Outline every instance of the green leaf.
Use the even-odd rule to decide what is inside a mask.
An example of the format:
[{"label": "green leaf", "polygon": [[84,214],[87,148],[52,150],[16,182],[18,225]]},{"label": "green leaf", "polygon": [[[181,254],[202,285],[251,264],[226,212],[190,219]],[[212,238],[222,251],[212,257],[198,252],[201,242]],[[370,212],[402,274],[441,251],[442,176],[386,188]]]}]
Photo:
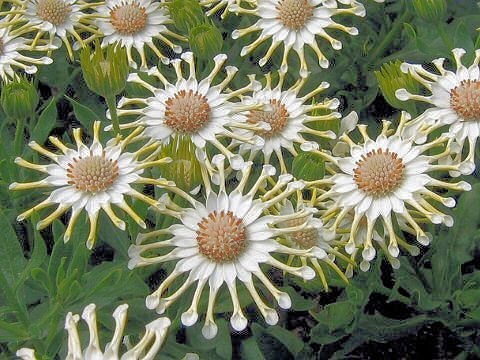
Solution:
[{"label": "green leaf", "polygon": [[306,299],[301,295],[293,288],[289,286],[287,287],[282,288],[283,291],[287,292],[290,297],[292,301],[292,309],[296,311],[306,311],[314,309],[314,308],[319,304],[312,300]]},{"label": "green leaf", "polygon": [[[287,345],[282,342],[276,337],[271,335],[268,330],[264,328],[256,323],[252,323],[252,331],[258,346],[266,360],[275,360],[280,357],[284,359],[294,358],[291,356],[286,356],[286,353],[290,351]],[[297,349],[298,346],[290,344],[293,349]]]},{"label": "green leaf", "polygon": [[42,144],[45,142],[52,129],[53,129],[56,123],[57,115],[57,110],[56,105],[55,98],[52,97],[49,103],[45,109],[44,109],[39,117],[34,129],[32,133],[32,137],[37,143]]},{"label": "green leaf", "polygon": [[297,354],[301,352],[304,347],[304,342],[297,336],[292,332],[285,329],[279,326],[272,326],[267,328],[267,332],[278,340],[287,347],[290,353],[296,356]]},{"label": "green leaf", "polygon": [[474,42],[471,36],[471,32],[467,30],[465,24],[462,20],[457,26],[455,31],[454,40],[454,44],[455,48],[462,48],[466,50],[466,53],[464,58],[465,64],[470,64],[475,56],[474,52],[475,48]]},{"label": "green leaf", "polygon": [[480,184],[475,184],[470,192],[463,193],[458,202],[457,207],[453,212],[453,216],[455,220],[453,227],[447,232],[440,232],[435,240],[431,259],[432,269],[432,294],[434,294],[440,299],[450,299],[452,290],[453,292],[461,286],[461,264],[472,259],[472,252],[475,246],[477,235],[477,230],[480,226],[480,212],[471,210],[477,208],[480,201]]},{"label": "green leaf", "polygon": [[241,347],[242,359],[249,360],[265,360],[265,358],[262,353],[257,344],[256,340],[253,338],[249,338],[241,343]]},{"label": "green leaf", "polygon": [[88,107],[81,104],[72,98],[65,96],[69,100],[72,105],[74,110],[75,116],[83,126],[84,128],[89,130],[93,128],[93,122],[100,119],[100,117]]},{"label": "green leaf", "polygon": [[354,313],[352,310],[352,304],[348,301],[340,301],[338,302],[329,304],[325,306],[323,310],[317,313],[313,313],[316,320],[325,325],[328,326],[329,331],[333,331],[347,327],[354,319]]},{"label": "green leaf", "polygon": [[4,275],[11,287],[15,283],[19,275],[24,269],[26,263],[21,246],[13,229],[5,215],[2,208],[0,211],[0,227],[3,232],[0,244],[0,250],[1,254],[0,259],[0,270]]}]

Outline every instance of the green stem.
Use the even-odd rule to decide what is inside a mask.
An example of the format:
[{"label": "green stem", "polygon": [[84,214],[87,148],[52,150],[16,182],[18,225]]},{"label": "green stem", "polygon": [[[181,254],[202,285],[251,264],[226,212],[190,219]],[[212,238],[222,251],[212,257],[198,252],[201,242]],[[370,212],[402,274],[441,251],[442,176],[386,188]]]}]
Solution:
[{"label": "green stem", "polygon": [[22,143],[24,140],[24,119],[18,119],[16,122],[16,127],[14,145],[14,151],[15,155],[21,155]]},{"label": "green stem", "polygon": [[436,27],[437,30],[440,36],[444,43],[450,50],[454,48],[454,44],[450,36],[446,31],[445,28],[444,23],[438,21],[438,22],[435,23]]},{"label": "green stem", "polygon": [[116,105],[116,101],[115,96],[109,96],[105,98],[108,108],[109,109],[113,127],[116,134],[120,134],[120,130],[117,112]]},{"label": "green stem", "polygon": [[402,28],[403,24],[409,20],[411,16],[407,9],[400,17],[396,19],[389,33],[385,36],[383,40],[375,50],[368,58],[367,64],[369,64],[375,59],[381,56],[390,45],[398,36]]}]

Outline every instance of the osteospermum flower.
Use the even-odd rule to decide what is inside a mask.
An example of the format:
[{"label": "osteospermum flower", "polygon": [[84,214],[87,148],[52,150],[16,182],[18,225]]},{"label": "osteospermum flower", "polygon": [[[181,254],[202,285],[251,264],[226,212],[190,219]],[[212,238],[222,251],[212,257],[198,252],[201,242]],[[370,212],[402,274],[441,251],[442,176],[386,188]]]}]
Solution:
[{"label": "osteospermum flower", "polygon": [[[276,155],[279,161],[282,173],[287,172],[282,150],[285,149],[294,156],[298,155],[293,144],[299,144],[303,150],[311,150],[318,147],[318,144],[304,138],[302,134],[307,136],[317,136],[321,138],[335,139],[336,135],[331,131],[323,131],[315,129],[315,125],[321,122],[338,119],[342,116],[337,112],[332,112],[339,107],[339,99],[329,99],[315,104],[311,103],[313,97],[329,87],[328,82],[322,82],[317,88],[302,96],[298,96],[306,82],[303,78],[287,90],[282,90],[286,73],[278,72],[278,84],[272,88],[272,82],[270,74],[265,75],[266,85],[262,88],[255,89],[251,96],[241,96],[241,103],[246,109],[234,117],[236,123],[232,125],[236,128],[235,132],[247,138],[256,135],[262,138],[263,146],[244,142],[235,142],[239,147],[239,153],[244,155],[248,153],[252,161],[260,150],[263,154],[265,163],[269,163],[272,153]],[[328,154],[324,152],[318,152],[319,154],[329,158]],[[318,111],[323,111],[323,115],[314,115]],[[247,109],[253,105],[258,107]]]},{"label": "osteospermum flower", "polygon": [[[464,67],[461,60],[466,50],[457,48],[452,50],[453,55],[456,62],[456,73],[443,68],[444,58],[440,58],[432,61],[440,74],[436,74],[426,70],[420,65],[403,63],[401,67],[402,72],[409,73],[432,94],[427,96],[412,94],[405,89],[399,89],[396,93],[397,98],[402,101],[411,100],[421,101],[433,105],[413,121],[410,132],[416,135],[418,143],[425,142],[429,134],[436,129],[448,126],[448,134],[454,138],[458,149],[454,158],[455,163],[464,162],[469,168],[468,174],[475,170],[474,158],[476,141],[480,135],[480,70],[478,65],[480,60],[480,50],[476,50],[475,59],[469,68]],[[467,140],[468,142],[468,155],[462,161],[462,151]]]},{"label": "osteospermum flower", "polygon": [[253,9],[243,8],[236,4],[230,5],[229,10],[238,14],[249,14],[260,18],[256,23],[246,28],[234,30],[231,37],[237,39],[250,33],[260,31],[258,38],[253,42],[241,50],[241,56],[247,55],[264,42],[271,38],[271,44],[265,55],[259,61],[260,66],[265,65],[275,50],[280,44],[284,45],[283,59],[281,65],[281,71],[286,72],[288,68],[288,55],[292,47],[296,52],[300,60],[300,77],[307,77],[308,73],[307,63],[304,55],[305,45],[309,45],[316,53],[320,66],[324,68],[329,67],[329,62],[318,46],[316,36],[321,37],[328,41],[335,50],[341,50],[342,43],[327,33],[326,29],[337,29],[357,36],[358,30],[354,27],[347,27],[332,20],[332,16],[350,14],[361,16],[365,16],[365,7],[354,0],[345,0],[340,2],[347,7],[340,7],[336,0],[258,0]]},{"label": "osteospermum flower", "polygon": [[98,31],[91,25],[88,14],[84,11],[95,7],[98,3],[90,3],[80,0],[24,0],[21,4],[21,9],[23,9],[23,19],[29,22],[26,24],[37,31],[36,37],[31,47],[35,49],[35,42],[42,37],[44,33],[48,33],[49,37],[49,43],[53,43],[55,37],[59,37],[65,45],[69,54],[70,58],[73,58],[73,50],[68,35],[73,36],[80,44],[84,44],[80,34],[94,34]]},{"label": "osteospermum flower", "polygon": [[[111,360],[118,359],[141,360],[152,360],[156,358],[166,337],[168,329],[171,323],[169,319],[164,317],[153,321],[145,326],[145,334],[135,346],[131,346],[128,337],[123,336],[127,321],[127,315],[128,305],[124,304],[117,307],[112,315],[115,320],[115,329],[110,341],[105,347],[104,351],[101,350],[97,321],[96,308],[95,304],[90,304],[84,308],[81,318],[87,323],[89,334],[89,342],[87,347],[82,350],[82,346],[78,329],[79,315],[74,315],[70,312],[67,314],[65,322],[65,329],[68,335],[67,347],[68,351],[66,359],[85,360]],[[16,355],[24,360],[36,360],[34,349],[22,348],[17,351]],[[193,360],[198,359],[198,356],[194,354],[188,354],[184,359]],[[122,339],[127,348],[127,351],[122,351]]]},{"label": "osteospermum flower", "polygon": [[175,44],[164,35],[166,35],[178,40],[186,41],[186,39],[168,29],[165,25],[173,23],[171,19],[166,5],[162,2],[155,2],[151,0],[110,0],[103,5],[96,8],[98,18],[96,24],[104,36],[102,42],[102,47],[112,44],[117,44],[126,48],[128,60],[131,65],[136,68],[136,63],[132,57],[132,47],[136,49],[140,56],[141,60],[141,69],[147,69],[145,47],[148,46],[158,57],[163,63],[168,63],[168,58],[162,53],[154,42],[156,38],[173,49],[176,53],[181,53],[182,49],[181,46]]},{"label": "osteospermum flower", "polygon": [[470,190],[471,186],[467,182],[449,183],[433,178],[428,174],[436,171],[465,170],[460,165],[448,165],[438,164],[438,160],[450,154],[448,143],[444,151],[436,155],[428,155],[428,150],[446,143],[449,138],[441,137],[423,145],[415,145],[412,138],[406,138],[402,133],[408,118],[407,113],[402,113],[398,127],[392,135],[388,136],[390,123],[385,121],[381,134],[374,141],[368,136],[365,125],[358,126],[364,142],[357,146],[345,133],[341,138],[350,146],[350,156],[335,158],[334,162],[339,171],[332,176],[313,182],[319,185],[328,185],[328,191],[318,197],[318,201],[333,200],[333,205],[322,215],[326,218],[335,217],[335,221],[328,229],[333,232],[337,231],[346,216],[354,212],[349,238],[345,248],[348,253],[353,253],[357,245],[355,241],[361,221],[366,221],[366,236],[363,242],[362,256],[367,262],[375,258],[375,249],[372,242],[375,226],[383,224],[389,239],[388,251],[393,258],[399,256],[399,244],[394,225],[393,219],[405,222],[413,229],[418,242],[427,246],[431,239],[418,224],[423,222],[453,226],[453,219],[436,208],[432,203],[437,202],[447,207],[455,207],[455,199],[445,198],[428,189],[437,188],[452,190]]},{"label": "osteospermum flower", "polygon": [[[207,197],[205,203],[198,202],[186,194],[181,195],[191,204],[191,208],[182,208],[172,202],[166,194],[163,198],[165,207],[161,212],[177,218],[180,222],[167,228],[139,235],[136,244],[131,246],[129,250],[130,261],[128,265],[130,269],[177,260],[175,268],[161,284],[157,290],[146,298],[147,307],[162,313],[178,299],[196,282],[196,288],[190,308],[180,316],[182,323],[187,326],[193,325],[198,320],[198,304],[204,288],[208,282],[209,297],[205,323],[201,332],[207,338],[213,338],[217,332],[214,316],[214,305],[219,289],[225,283],[229,291],[233,305],[233,314],[230,319],[232,327],[239,332],[247,326],[247,320],[243,313],[237,293],[237,279],[245,285],[268,324],[276,324],[278,320],[278,313],[266,304],[257,291],[252,274],[260,281],[277,301],[280,307],[286,309],[292,305],[289,295],[277,289],[262,271],[259,265],[266,264],[306,279],[312,279],[316,273],[309,266],[291,267],[273,257],[270,253],[305,256],[325,257],[325,251],[316,247],[308,249],[298,249],[285,246],[276,241],[275,238],[303,229],[305,223],[287,227],[277,227],[280,222],[305,218],[308,213],[305,209],[288,215],[264,215],[281,201],[293,193],[303,188],[304,183],[299,181],[291,182],[291,176],[281,176],[272,189],[264,193],[261,199],[256,197],[260,187],[275,174],[275,168],[269,165],[264,166],[260,175],[249,190],[244,190],[252,169],[252,162],[247,162],[241,170],[241,180],[235,189],[227,194],[225,187],[223,155],[215,155],[212,160],[217,170],[219,190],[214,192],[205,166],[202,169],[204,185]],[[183,284],[174,292],[167,296],[163,294],[176,279],[184,274],[188,275],[183,280]],[[160,235],[169,237],[165,240],[150,241]],[[158,248],[164,255],[154,256]],[[173,249],[167,253],[164,249]]]},{"label": "osteospermum flower", "polygon": [[323,269],[321,264],[326,265],[334,270],[348,284],[348,280],[345,275],[335,263],[336,256],[349,263],[353,263],[350,259],[340,252],[337,249],[330,234],[324,231],[323,223],[319,218],[313,217],[316,210],[312,207],[316,199],[316,190],[311,199],[307,202],[300,196],[302,192],[297,192],[296,206],[294,207],[290,200],[286,200],[280,207],[280,215],[291,215],[308,209],[309,214],[303,218],[288,220],[280,224],[280,226],[291,227],[299,226],[305,223],[303,229],[286,234],[284,240],[288,246],[304,250],[316,247],[324,251],[323,257],[311,257],[290,255],[287,264],[290,265],[298,258],[303,266],[307,265],[308,261],[312,262],[313,267],[317,272],[326,291],[328,291],[328,283]]},{"label": "osteospermum flower", "polygon": [[[28,74],[33,74],[37,72],[37,65],[50,64],[54,61],[48,56],[37,58],[24,55],[21,51],[31,51],[34,39],[20,37],[32,30],[28,28],[20,27],[15,29],[14,25],[21,19],[20,15],[8,15],[0,21],[0,77],[5,81],[9,81],[15,77],[14,67],[24,70]],[[36,42],[35,51],[42,52],[54,50],[61,46],[61,41],[54,41],[48,44],[44,39],[40,39]]]},{"label": "osteospermum flower", "polygon": [[[149,74],[154,76],[163,84],[163,88],[157,88],[144,81],[135,73],[129,75],[128,81],[140,84],[155,95],[146,99],[140,98],[122,98],[119,103],[118,117],[122,117],[131,115],[140,116],[137,120],[130,123],[120,125],[121,129],[145,126],[144,135],[154,140],[158,140],[166,144],[175,136],[184,136],[190,139],[198,148],[204,148],[206,143],[210,143],[226,156],[235,169],[239,169],[244,162],[241,156],[230,151],[218,140],[223,137],[236,139],[242,142],[261,145],[260,137],[247,138],[233,133],[227,128],[234,113],[243,110],[243,108],[235,107],[229,100],[252,89],[256,83],[253,78],[247,86],[238,90],[229,92],[224,90],[238,70],[235,66],[225,66],[226,78],[216,86],[212,85],[227,58],[224,54],[217,55],[214,59],[215,64],[208,76],[201,80],[197,81],[195,65],[192,52],[182,53],[182,58],[189,66],[189,77],[184,79],[182,71],[182,60],[178,59],[170,61],[176,70],[177,81],[172,84],[166,79],[157,67],[150,68]],[[142,105],[133,109],[123,109],[127,105]]]},{"label": "osteospermum flower", "polygon": [[[356,229],[356,233],[354,237],[355,247],[350,257],[351,263],[348,264],[345,271],[345,275],[350,279],[353,275],[354,264],[356,263],[358,253],[361,253],[367,243],[368,227],[367,217],[363,217],[358,224]],[[383,224],[379,224],[373,230],[371,237],[376,247],[381,249],[387,260],[394,269],[398,269],[400,265],[398,258],[392,256],[388,250],[388,232]],[[352,210],[346,215],[337,228],[336,233],[337,237],[331,243],[345,246],[349,242],[355,212]],[[397,243],[402,249],[407,251],[411,256],[417,256],[420,252],[419,247],[408,243],[405,240],[400,234],[395,234]],[[399,229],[403,232],[409,233],[415,236],[416,234],[415,230],[412,228],[401,219],[397,218]],[[373,259],[362,257],[358,267],[364,272],[370,270],[370,263]],[[328,229],[335,221],[335,216],[324,226]],[[430,238],[431,234],[425,233]]]},{"label": "osteospermum flower", "polygon": [[28,146],[56,163],[45,165],[33,164],[21,158],[15,158],[15,163],[23,167],[46,173],[47,177],[38,181],[26,183],[11,183],[10,190],[20,190],[38,188],[58,187],[45,200],[18,216],[17,220],[22,221],[37,211],[52,205],[58,204],[57,209],[44,219],[37,223],[37,229],[43,229],[72,207],[72,213],[64,237],[65,242],[69,240],[79,215],[83,209],[88,213],[90,224],[90,231],[87,241],[87,246],[90,250],[95,243],[97,222],[100,209],[103,209],[115,225],[125,231],[125,222],[116,215],[112,208],[112,204],[116,205],[135,220],[142,228],[146,228],[145,223],[125,201],[127,195],[140,200],[155,207],[158,202],[132,188],[132,184],[148,184],[152,182],[158,185],[173,186],[170,182],[145,178],[141,176],[145,168],[155,166],[172,161],[168,158],[155,160],[155,152],[140,161],[140,157],[156,149],[160,144],[154,143],[143,147],[133,153],[125,151],[125,146],[138,139],[142,129],[138,128],[123,140],[119,137],[109,141],[105,147],[99,142],[100,122],[96,121],[94,125],[94,138],[91,146],[87,147],[82,141],[80,128],[75,129],[74,133],[77,149],[72,149],[66,146],[55,137],[50,137],[50,141],[64,154],[58,155],[53,153],[33,141]]}]

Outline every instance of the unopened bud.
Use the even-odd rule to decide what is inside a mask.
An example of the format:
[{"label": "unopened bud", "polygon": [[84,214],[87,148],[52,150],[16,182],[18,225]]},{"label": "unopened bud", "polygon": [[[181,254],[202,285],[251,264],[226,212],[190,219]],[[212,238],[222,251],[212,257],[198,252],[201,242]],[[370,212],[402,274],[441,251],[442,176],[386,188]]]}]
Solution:
[{"label": "unopened bud", "polygon": [[427,22],[437,23],[443,20],[446,14],[447,9],[447,5],[446,0],[413,0],[412,3],[413,6],[417,15]]},{"label": "unopened bud", "polygon": [[379,71],[375,71],[379,86],[385,100],[393,107],[400,109],[406,110],[411,113],[413,105],[411,101],[404,102],[399,100],[395,94],[398,89],[405,89],[411,93],[418,93],[418,84],[412,77],[410,74],[402,72],[400,68],[402,63],[400,60],[383,64]]},{"label": "unopened bud", "polygon": [[17,77],[11,82],[3,85],[1,93],[1,104],[4,112],[10,119],[17,120],[22,120],[33,114],[39,102],[39,98],[36,87],[25,78],[21,77]]},{"label": "unopened bud", "polygon": [[129,72],[129,68],[125,49],[120,47],[108,46],[105,52],[97,42],[93,55],[90,47],[86,47],[82,52],[80,56],[80,60],[83,76],[90,90],[105,98],[117,95],[124,90],[127,78]]},{"label": "unopened bud", "polygon": [[205,23],[191,29],[189,33],[189,41],[190,47],[197,57],[205,59],[211,59],[221,52],[223,45],[223,38],[221,33],[219,29],[212,23]]}]

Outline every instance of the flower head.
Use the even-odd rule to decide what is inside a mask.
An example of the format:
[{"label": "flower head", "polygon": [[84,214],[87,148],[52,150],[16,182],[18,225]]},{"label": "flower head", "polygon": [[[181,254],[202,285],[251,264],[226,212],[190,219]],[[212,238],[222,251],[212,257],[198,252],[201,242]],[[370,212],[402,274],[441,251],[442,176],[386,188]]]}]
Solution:
[{"label": "flower head", "polygon": [[183,50],[180,46],[175,44],[164,35],[167,35],[178,40],[185,40],[183,37],[169,30],[166,25],[172,23],[169,15],[167,6],[161,2],[155,2],[151,0],[111,0],[96,9],[98,17],[96,24],[104,36],[102,42],[102,47],[112,44],[118,44],[122,47],[126,47],[127,55],[130,65],[136,68],[137,65],[132,56],[132,47],[136,49],[140,56],[142,69],[147,69],[145,49],[147,45],[158,57],[163,62],[167,63],[168,59],[159,49],[154,43],[154,39],[157,39],[173,49],[177,54]]},{"label": "flower head", "polygon": [[[122,353],[122,346],[123,334],[126,326],[128,305],[124,304],[117,307],[112,315],[115,320],[115,329],[111,340],[105,347],[104,351],[101,350],[97,321],[96,308],[95,304],[90,304],[84,308],[81,318],[87,323],[89,335],[89,343],[87,347],[82,349],[78,328],[78,324],[80,317],[78,314],[74,315],[70,312],[67,314],[65,322],[65,329],[68,335],[68,351],[66,359],[85,360],[107,360],[116,359],[147,360],[154,359],[159,352],[167,334],[167,331],[171,323],[167,317],[159,318],[145,326],[145,334],[135,346],[129,346],[129,341],[123,341],[127,346],[127,350]],[[36,360],[34,349],[22,348],[18,350],[16,355],[23,360]],[[189,360],[198,359],[198,356],[189,353]]]},{"label": "flower head", "polygon": [[[235,189],[228,194],[225,186],[224,155],[215,155],[212,160],[217,173],[209,175],[207,167],[202,167],[203,181],[206,194],[206,202],[200,202],[185,194],[175,192],[189,202],[191,207],[187,208],[180,207],[171,200],[167,194],[163,196],[164,207],[159,210],[161,213],[175,217],[180,222],[167,228],[139,235],[136,244],[131,246],[129,250],[130,261],[128,265],[130,269],[177,260],[175,268],[162,283],[156,291],[147,297],[146,302],[147,307],[162,313],[178,299],[195,283],[196,288],[190,308],[181,317],[182,323],[187,326],[193,325],[198,320],[198,304],[204,288],[208,282],[209,292],[208,308],[202,333],[207,338],[213,338],[217,332],[214,316],[214,306],[217,295],[224,282],[229,290],[233,306],[233,314],[230,320],[232,327],[239,332],[248,325],[242,310],[237,292],[237,279],[245,285],[268,324],[276,324],[278,320],[277,312],[266,304],[257,291],[253,279],[253,274],[266,287],[282,308],[289,308],[292,302],[287,294],[277,289],[261,270],[260,265],[265,264],[307,279],[314,278],[315,272],[307,266],[294,267],[287,265],[273,257],[270,253],[305,256],[326,257],[325,251],[316,247],[301,249],[285,246],[274,239],[305,228],[305,223],[301,221],[293,225],[280,227],[280,223],[302,219],[309,215],[308,209],[300,210],[287,215],[280,215],[275,208],[284,199],[304,187],[303,182],[292,181],[292,175],[281,175],[276,182],[272,178],[276,170],[270,165],[264,166],[261,173],[249,190],[245,190],[247,183],[251,181],[252,162],[247,162],[241,170],[241,179]],[[177,290],[168,296],[164,295],[165,290],[178,278],[184,274],[183,283]],[[216,176],[219,187],[217,191],[212,190],[211,176]],[[276,184],[267,192],[264,187],[267,180]],[[265,191],[259,199],[256,194],[261,189]],[[154,256],[159,249],[164,255]],[[153,240],[158,236],[163,236],[164,240]]]},{"label": "flower head", "polygon": [[[359,31],[354,27],[348,27],[331,20],[334,15],[349,14],[365,16],[365,7],[354,0],[346,0],[339,2],[332,0],[257,0],[254,9],[245,9],[236,4],[230,5],[229,10],[239,14],[249,14],[260,18],[256,23],[246,28],[233,30],[232,37],[236,39],[253,32],[260,31],[258,38],[252,43],[242,49],[241,56],[247,55],[268,39],[272,40],[271,44],[264,57],[260,59],[259,66],[265,65],[275,50],[280,44],[284,44],[284,50],[281,71],[287,73],[288,65],[288,54],[293,47],[300,60],[300,77],[308,77],[308,69],[304,53],[305,45],[309,45],[316,53],[320,66],[324,68],[329,67],[329,62],[318,46],[316,36],[321,37],[328,41],[335,50],[341,50],[342,43],[327,33],[325,29],[334,29],[343,31],[356,36]],[[346,6],[339,7],[339,3]]]},{"label": "flower head", "polygon": [[[86,10],[93,9],[97,6],[97,3],[89,3],[82,0],[23,0],[21,8],[23,11],[23,16],[24,20],[28,21],[28,25],[41,33],[48,33],[49,37],[49,43],[53,43],[55,37],[60,38],[66,46],[70,59],[74,57],[71,43],[69,37],[72,37],[81,44],[84,43],[80,34],[95,34],[97,31],[90,18]],[[31,46],[35,49],[35,40]]]},{"label": "flower head", "polygon": [[16,77],[13,81],[4,85],[1,92],[0,102],[3,110],[9,118],[14,120],[25,119],[33,114],[38,104],[39,98],[36,87],[24,77]]},{"label": "flower head", "polygon": [[[233,168],[239,169],[244,164],[241,156],[233,153],[218,140],[223,137],[236,139],[242,142],[257,144],[262,141],[258,137],[246,138],[232,132],[228,129],[233,115],[242,109],[237,108],[230,100],[241,94],[251,90],[254,85],[253,79],[246,87],[228,93],[225,89],[238,70],[236,67],[230,66],[225,67],[226,78],[217,85],[212,84],[222,68],[227,56],[223,54],[217,55],[214,59],[215,65],[211,72],[203,79],[198,81],[196,77],[196,69],[193,54],[189,52],[181,54],[183,61],[179,59],[171,61],[176,73],[177,80],[171,84],[158,68],[154,67],[149,70],[149,74],[161,81],[163,87],[157,88],[142,80],[138,74],[134,73],[129,76],[128,81],[137,83],[152,92],[153,96],[146,99],[140,98],[122,98],[119,103],[118,117],[135,115],[139,117],[136,121],[120,125],[120,128],[133,128],[139,126],[145,126],[144,135],[166,144],[175,136],[186,136],[199,148],[204,148],[207,143],[214,146],[228,158]],[[188,78],[183,78],[182,62],[188,63],[189,73]],[[133,109],[123,109],[127,105],[141,105]]]},{"label": "flower head", "polygon": [[[385,121],[382,132],[374,141],[368,136],[365,125],[357,126],[364,140],[357,146],[346,133],[341,137],[350,147],[350,156],[335,158],[334,163],[339,170],[330,177],[309,184],[326,185],[329,189],[317,198],[319,202],[330,200],[334,202],[322,216],[327,219],[334,217],[335,221],[327,226],[328,230],[335,232],[342,226],[342,222],[348,216],[353,216],[350,233],[345,248],[348,253],[353,253],[357,247],[356,238],[362,221],[366,222],[366,235],[360,243],[363,247],[362,256],[367,262],[375,258],[375,249],[372,242],[375,230],[381,234],[380,225],[385,229],[385,237],[389,237],[388,252],[393,257],[398,257],[399,249],[404,243],[399,241],[398,233],[394,228],[394,223],[403,223],[411,228],[419,243],[427,246],[431,239],[418,224],[423,222],[453,226],[453,218],[437,209],[433,204],[438,203],[447,207],[455,207],[455,200],[438,195],[428,188],[439,188],[451,190],[470,190],[471,186],[467,182],[450,183],[435,179],[430,174],[437,171],[463,170],[461,166],[440,164],[439,160],[450,154],[450,142],[448,138],[441,137],[423,145],[415,145],[413,139],[402,134],[408,118],[407,113],[402,113],[399,125],[394,133],[390,135],[390,123]],[[435,155],[428,155],[428,150],[444,145],[444,151]]]},{"label": "flower head", "polygon": [[[159,144],[155,143],[142,147],[134,153],[124,151],[125,147],[132,142],[139,139],[142,128],[137,129],[123,140],[119,137],[110,140],[105,147],[99,142],[100,122],[96,121],[94,125],[94,138],[91,147],[86,146],[81,140],[81,129],[75,129],[74,133],[77,149],[72,149],[66,146],[55,137],[50,137],[50,141],[63,153],[59,155],[44,148],[35,142],[31,142],[28,146],[56,163],[47,165],[33,164],[21,158],[14,159],[18,165],[47,174],[46,178],[38,181],[27,183],[11,183],[10,190],[20,190],[38,188],[58,187],[43,201],[18,216],[17,220],[22,221],[37,211],[58,203],[57,209],[44,219],[37,223],[37,229],[43,229],[72,207],[71,216],[64,237],[65,242],[69,240],[79,215],[84,208],[88,214],[90,223],[90,231],[87,242],[87,246],[90,250],[95,243],[97,222],[100,209],[103,209],[115,225],[123,231],[126,227],[125,222],[118,217],[113,210],[111,204],[115,205],[133,218],[142,228],[146,228],[145,223],[125,201],[126,195],[140,200],[152,206],[157,206],[158,202],[134,189],[131,185],[154,183],[160,186],[174,186],[170,182],[145,178],[141,176],[145,168],[162,164],[172,160],[168,158],[155,160],[156,153],[152,151],[158,148]],[[143,159],[139,158],[147,153],[152,154]]]},{"label": "flower head", "polygon": [[303,218],[291,219],[279,224],[280,227],[295,227],[303,224],[303,229],[286,234],[283,241],[290,247],[301,249],[309,249],[315,246],[323,251],[322,256],[312,257],[290,255],[287,265],[290,265],[295,262],[297,257],[301,264],[307,264],[309,260],[318,274],[326,291],[328,291],[328,282],[324,270],[324,266],[327,266],[334,270],[344,281],[349,283],[344,273],[335,263],[337,257],[353,265],[353,261],[339,251],[338,251],[336,242],[329,232],[324,231],[323,221],[313,215],[319,212],[313,206],[316,201],[316,196],[317,192],[313,190],[313,195],[311,199],[307,201],[303,197],[301,192],[296,192],[296,206],[294,206],[290,200],[285,200],[280,206],[280,215],[286,216],[294,214],[297,212],[305,211],[309,214]]},{"label": "flower head", "polygon": [[[336,136],[334,132],[329,130],[325,131],[316,129],[315,126],[323,122],[339,119],[341,115],[335,111],[339,105],[339,99],[327,99],[322,102],[312,104],[312,98],[329,87],[329,83],[323,82],[310,92],[302,96],[299,95],[306,81],[304,78],[300,80],[288,89],[283,89],[285,74],[279,71],[277,85],[273,88],[270,74],[265,75],[266,85],[262,88],[257,86],[250,97],[246,95],[241,97],[241,104],[245,106],[245,110],[238,113],[234,118],[236,128],[235,132],[246,138],[256,135],[262,139],[261,145],[242,142],[236,142],[239,147],[239,153],[244,155],[248,153],[252,160],[260,150],[263,154],[265,163],[269,163],[271,157],[274,153],[279,161],[282,173],[287,172],[283,154],[283,148],[294,156],[298,154],[293,144],[297,144],[306,151],[315,151],[322,156],[329,157],[326,153],[318,150],[318,143],[311,141],[311,136],[326,139],[334,139]],[[322,115],[317,113],[322,110]]]},{"label": "flower head", "polygon": [[21,51],[32,51],[32,45],[36,43],[34,50],[40,52],[46,52],[57,49],[61,45],[61,41],[56,41],[48,42],[42,39],[37,40],[28,38],[21,37],[21,35],[31,31],[21,27],[16,29],[12,26],[18,21],[16,16],[8,15],[0,20],[0,77],[7,82],[14,78],[15,74],[13,67],[19,68],[29,74],[33,74],[37,72],[37,65],[50,64],[54,61],[50,57],[46,56],[39,58],[30,57],[21,53]]},{"label": "flower head", "polygon": [[[416,136],[416,141],[421,143],[426,141],[430,133],[437,129],[443,129],[448,125],[448,129],[444,133],[455,139],[455,146],[451,148],[454,153],[453,163],[464,163],[464,167],[469,167],[468,173],[472,173],[475,168],[474,159],[476,142],[480,134],[480,70],[478,65],[480,60],[480,50],[476,50],[475,59],[469,68],[464,67],[461,60],[466,51],[458,48],[452,50],[457,67],[456,72],[447,70],[443,67],[444,57],[432,61],[439,73],[433,73],[426,70],[420,65],[404,63],[401,68],[404,72],[411,74],[431,95],[427,96],[412,94],[405,89],[399,89],[396,93],[397,98],[402,101],[411,100],[424,102],[433,105],[415,119],[407,131]],[[462,153],[466,142],[468,142],[468,155],[463,160]],[[452,175],[458,176],[460,172],[452,172]]]}]

